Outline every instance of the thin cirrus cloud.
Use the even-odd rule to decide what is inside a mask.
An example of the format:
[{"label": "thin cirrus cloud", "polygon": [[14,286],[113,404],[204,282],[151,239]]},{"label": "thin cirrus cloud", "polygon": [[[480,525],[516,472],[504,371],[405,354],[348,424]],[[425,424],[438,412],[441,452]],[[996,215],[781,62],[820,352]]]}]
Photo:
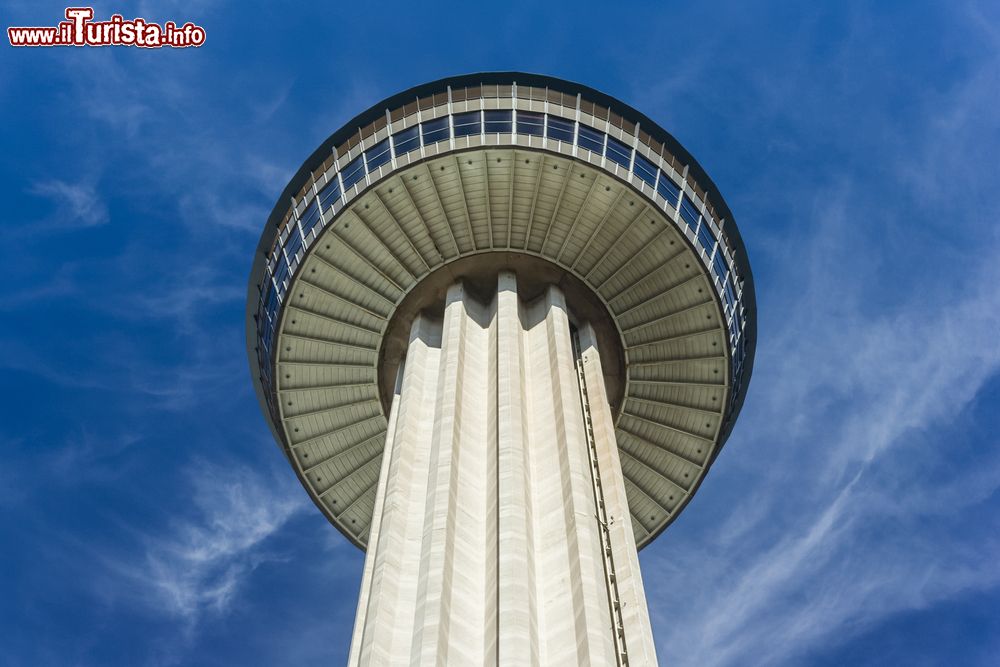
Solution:
[{"label": "thin cirrus cloud", "polygon": [[[1000,368],[1000,352],[993,315],[1000,309],[1000,296],[991,288],[1000,278],[996,265],[985,263],[969,272],[969,297],[957,303],[919,304],[885,319],[845,318],[842,330],[817,330],[792,319],[791,334],[779,344],[763,344],[754,390],[760,396],[733,447],[726,455],[742,457],[737,502],[718,530],[693,543],[673,544],[643,561],[647,572],[673,572],[673,576],[652,579],[650,597],[665,655],[682,665],[742,665],[751,654],[757,664],[795,664],[807,654],[867,631],[896,614],[924,608],[969,592],[1000,584],[1000,570],[988,555],[1000,542],[979,534],[957,536],[923,521],[928,515],[955,513],[992,495],[1000,484],[1000,456],[980,457],[946,476],[939,472],[941,462],[925,452],[943,427],[975,401],[977,392]],[[816,284],[788,309],[810,312],[810,302],[846,285]],[[908,477],[893,473],[917,458],[932,459]],[[801,426],[782,430],[789,406],[796,408]],[[694,600],[683,613],[667,612],[665,601]],[[686,568],[699,573],[692,590],[681,575]],[[831,363],[814,364],[822,353]],[[784,471],[775,480],[772,465]]]},{"label": "thin cirrus cloud", "polygon": [[84,228],[100,226],[109,222],[110,216],[107,205],[94,186],[83,182],[68,182],[57,178],[35,182],[30,189],[30,193],[50,200],[54,209],[41,224],[37,223],[32,226],[33,231],[37,231],[41,228],[53,229],[70,228]]},{"label": "thin cirrus cloud", "polygon": [[106,561],[108,590],[118,596],[114,602],[137,606],[155,615],[166,615],[180,621],[185,634],[195,634],[203,617],[224,615],[248,577],[261,564],[283,558],[279,550],[271,550],[266,542],[307,506],[301,494],[288,493],[287,484],[240,464],[225,467],[204,460],[190,466],[187,481],[193,508],[184,516],[159,530],[138,534],[139,554],[118,554]]},{"label": "thin cirrus cloud", "polygon": [[[825,140],[811,125],[834,129],[840,165],[817,161],[810,172],[776,175],[765,165],[734,206],[756,261],[760,335],[751,393],[733,438],[695,500],[669,532],[641,556],[661,660],[670,664],[716,667],[813,664],[849,648],[869,645],[870,664],[895,664],[877,633],[914,615],[962,604],[1000,586],[1000,569],[995,562],[1000,526],[990,510],[1000,486],[1000,441],[965,434],[982,425],[986,396],[1000,372],[1000,345],[996,313],[1000,311],[1000,236],[984,212],[1000,206],[997,189],[982,176],[995,170],[997,82],[1000,78],[1000,45],[994,23],[983,19],[979,7],[962,5],[952,17],[967,30],[965,41],[976,55],[947,85],[922,89],[901,117],[878,105],[891,97],[874,95],[868,112],[831,99],[827,81],[849,82],[848,97],[899,71],[874,69],[863,77],[872,23],[857,15],[837,56],[779,81],[762,74],[753,83],[731,125],[747,130],[787,112],[788,154],[794,156]],[[784,216],[769,230],[760,212]],[[679,98],[699,92],[686,88],[669,92]],[[919,659],[932,661],[944,655],[940,649]],[[916,655],[904,652],[899,659],[910,663]]]},{"label": "thin cirrus cloud", "polygon": [[[963,432],[975,423],[985,391],[1000,371],[996,313],[1000,311],[1000,236],[983,220],[982,207],[1000,205],[995,189],[984,189],[980,175],[993,168],[982,137],[995,136],[999,124],[992,111],[1000,60],[993,50],[942,95],[931,91],[912,113],[908,136],[920,138],[898,146],[891,138],[898,119],[879,113],[860,120],[867,135],[883,137],[879,161],[898,168],[873,179],[841,172],[806,190],[779,179],[782,188],[755,192],[758,201],[778,200],[803,220],[757,242],[768,289],[758,292],[762,328],[748,405],[722,461],[671,534],[642,555],[661,658],[673,664],[711,666],[809,664],[847,645],[873,642],[871,660],[888,660],[885,646],[865,637],[890,623],[1000,587],[1000,569],[992,556],[1000,545],[988,504],[1000,488],[999,443],[974,443]],[[940,186],[944,165],[949,183],[967,183],[968,198],[956,200],[952,189]],[[784,81],[781,88],[809,90],[810,81]],[[942,210],[951,236],[940,236]]]}]

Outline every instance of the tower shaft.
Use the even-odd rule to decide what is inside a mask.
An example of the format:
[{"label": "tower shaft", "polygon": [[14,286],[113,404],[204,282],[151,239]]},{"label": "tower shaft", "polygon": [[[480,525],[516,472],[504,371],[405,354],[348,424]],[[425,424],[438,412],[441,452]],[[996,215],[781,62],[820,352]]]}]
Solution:
[{"label": "tower shaft", "polygon": [[471,297],[460,282],[449,288],[442,320],[421,314],[414,320],[392,403],[350,658],[351,665],[447,664],[454,665],[653,665],[656,661],[621,467],[594,332],[586,322],[573,329],[562,292],[552,285],[532,304],[519,300],[515,274],[501,271],[493,299],[486,305]]}]

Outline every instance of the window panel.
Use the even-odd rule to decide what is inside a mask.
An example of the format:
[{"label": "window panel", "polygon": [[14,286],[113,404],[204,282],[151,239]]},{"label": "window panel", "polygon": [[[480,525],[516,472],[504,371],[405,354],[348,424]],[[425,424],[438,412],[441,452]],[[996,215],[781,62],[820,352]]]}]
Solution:
[{"label": "window panel", "polygon": [[273,336],[270,331],[271,327],[267,324],[266,328],[261,331],[259,335],[260,340],[259,351],[259,357],[266,362],[261,365],[266,366],[270,358],[270,346]]},{"label": "window panel", "polygon": [[579,128],[579,134],[578,143],[580,147],[584,148],[600,155],[603,155],[605,134],[581,124]]},{"label": "window panel", "polygon": [[393,137],[393,144],[397,157],[420,148],[419,128],[416,125],[396,133]]},{"label": "window panel", "polygon": [[647,159],[637,152],[634,159],[633,171],[637,176],[651,186],[655,186],[656,180],[656,167]]},{"label": "window panel", "polygon": [[715,238],[708,226],[707,222],[703,222],[698,230],[698,237],[700,245],[704,248],[707,255],[711,255],[715,242]]},{"label": "window panel", "polygon": [[301,219],[301,223],[304,233],[308,234],[319,220],[320,216],[319,208],[315,198],[305,210]]},{"label": "window panel", "polygon": [[440,141],[449,139],[450,134],[449,129],[449,120],[447,116],[421,123],[423,143],[426,146]]},{"label": "window panel", "polygon": [[723,280],[726,276],[728,268],[722,252],[722,248],[720,246],[713,261],[713,267],[716,274],[720,280]]},{"label": "window panel", "polygon": [[341,196],[339,184],[335,174],[333,178],[319,193],[318,199],[323,210],[328,210],[335,202]]},{"label": "window panel", "polygon": [[729,304],[731,308],[735,307],[736,300],[735,293],[731,279],[731,277],[727,277],[725,281],[724,292],[724,298],[727,304]]},{"label": "window panel", "polygon": [[270,326],[270,321],[272,321],[276,312],[278,305],[278,301],[276,291],[273,289],[269,289],[266,299],[265,311],[266,316],[261,325],[265,330]]},{"label": "window panel", "polygon": [[518,111],[516,116],[517,124],[517,133],[527,135],[542,136],[544,131],[544,116],[541,114]]},{"label": "window panel", "polygon": [[293,226],[286,243],[286,255],[289,259],[290,262],[295,255],[296,255],[302,244],[302,238],[297,228]]},{"label": "window panel", "polygon": [[696,229],[699,216],[698,210],[686,194],[682,196],[680,212],[682,218],[692,230]]},{"label": "window panel", "polygon": [[288,274],[288,266],[283,257],[278,261],[277,269],[274,274],[274,277],[278,292],[281,295],[284,291],[284,281]]},{"label": "window panel", "polygon": [[380,166],[390,161],[391,157],[389,144],[389,140],[385,139],[374,146],[364,153],[368,172],[370,173],[376,170]]},{"label": "window panel", "polygon": [[455,137],[474,135],[480,134],[480,114],[479,111],[454,115],[454,129]]},{"label": "window panel", "polygon": [[548,138],[570,143],[572,143],[574,138],[574,122],[549,115],[548,118]]},{"label": "window panel", "polygon": [[670,178],[661,171],[657,184],[657,192],[669,202],[675,208],[680,192],[680,187]]},{"label": "window panel", "polygon": [[341,172],[341,178],[345,191],[359,181],[365,176],[363,156],[359,156],[347,165]]},{"label": "window panel", "polygon": [[619,141],[609,136],[607,147],[607,157],[618,164],[627,168],[629,164],[632,150]]},{"label": "window panel", "polygon": [[485,130],[487,134],[500,133],[509,134],[512,130],[512,112],[509,110],[489,110],[485,112]]}]

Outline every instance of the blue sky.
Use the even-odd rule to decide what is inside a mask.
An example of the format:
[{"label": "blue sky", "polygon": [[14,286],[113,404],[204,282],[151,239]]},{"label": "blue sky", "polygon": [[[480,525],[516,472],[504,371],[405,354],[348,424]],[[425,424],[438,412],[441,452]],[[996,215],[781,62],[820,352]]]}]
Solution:
[{"label": "blue sky", "polygon": [[[243,336],[245,283],[260,229],[288,178],[318,144],[357,112],[394,92],[444,75],[486,70],[536,71],[586,83],[631,103],[670,130],[714,176],[740,224],[757,280],[760,343],[749,398],[731,440],[693,503],[641,559],[660,658],[675,667],[754,665],[993,665],[1000,654],[1000,413],[1000,237],[994,220],[1000,205],[1000,10],[991,2],[663,3],[601,5],[515,2],[489,4],[327,3],[100,2],[94,12],[199,23],[208,31],[205,47],[186,50],[0,48],[0,182],[3,188],[0,360],[0,665],[256,665],[341,664],[346,656],[363,559],[310,504],[264,424],[249,381]],[[2,25],[55,25],[64,4],[5,2]]]}]

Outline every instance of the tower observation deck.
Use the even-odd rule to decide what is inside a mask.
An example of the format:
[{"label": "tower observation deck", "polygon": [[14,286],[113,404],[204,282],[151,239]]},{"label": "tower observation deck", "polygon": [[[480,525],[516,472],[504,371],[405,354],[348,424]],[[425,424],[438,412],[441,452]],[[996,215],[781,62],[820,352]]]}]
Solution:
[{"label": "tower observation deck", "polygon": [[548,77],[517,73],[484,73],[440,80],[402,92],[366,110],[325,141],[303,164],[277,202],[258,245],[248,287],[247,338],[252,378],[268,425],[314,503],[349,540],[367,552],[350,658],[351,664],[649,665],[657,662],[636,553],[678,516],[703,480],[734,426],[751,376],[755,343],[755,304],[752,278],[741,236],[723,198],[697,162],[664,129],[631,107],[591,88]]}]

